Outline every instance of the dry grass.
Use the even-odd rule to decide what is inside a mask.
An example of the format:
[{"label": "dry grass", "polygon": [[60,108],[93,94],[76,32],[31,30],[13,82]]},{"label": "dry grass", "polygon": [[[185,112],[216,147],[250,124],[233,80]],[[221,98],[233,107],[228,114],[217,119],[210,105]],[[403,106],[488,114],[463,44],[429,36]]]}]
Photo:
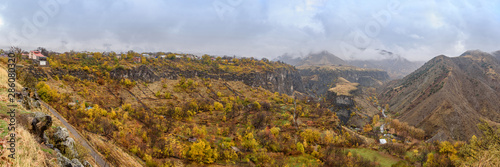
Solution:
[{"label": "dry grass", "polygon": [[351,96],[353,95],[349,93],[356,90],[357,90],[358,83],[352,83],[345,79],[341,77],[340,76],[337,80],[337,83],[335,87],[328,90],[334,92],[338,95],[342,95]]},{"label": "dry grass", "polygon": [[16,129],[17,138],[16,145],[16,158],[14,162],[14,166],[19,167],[45,166],[57,166],[55,158],[48,153],[44,152],[40,146],[29,132],[19,125]]},{"label": "dry grass", "polygon": [[106,150],[103,152],[107,152],[107,155],[103,155],[103,157],[107,157],[107,161],[113,160],[115,164],[108,164],[111,166],[115,165],[118,166],[125,166],[129,167],[140,166],[145,166],[140,163],[143,162],[139,159],[126,153],[127,152],[123,150],[119,147],[109,141],[105,141],[99,136],[91,133],[85,132],[83,132],[83,134],[94,147],[98,150]]}]

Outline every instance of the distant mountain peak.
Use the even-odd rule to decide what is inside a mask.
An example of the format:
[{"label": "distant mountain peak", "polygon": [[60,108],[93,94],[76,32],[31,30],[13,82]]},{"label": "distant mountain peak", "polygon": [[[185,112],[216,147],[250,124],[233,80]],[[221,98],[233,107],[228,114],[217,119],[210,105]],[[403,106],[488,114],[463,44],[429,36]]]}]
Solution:
[{"label": "distant mountain peak", "polygon": [[460,55],[460,57],[471,56],[477,57],[482,56],[480,57],[485,56],[492,56],[492,55],[486,52],[484,52],[480,50],[469,50]]}]

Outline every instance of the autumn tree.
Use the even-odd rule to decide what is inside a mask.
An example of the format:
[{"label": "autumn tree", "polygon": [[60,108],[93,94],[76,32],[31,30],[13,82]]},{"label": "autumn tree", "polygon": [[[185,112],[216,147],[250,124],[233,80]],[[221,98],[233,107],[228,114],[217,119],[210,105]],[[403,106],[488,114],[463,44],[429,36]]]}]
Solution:
[{"label": "autumn tree", "polygon": [[217,159],[219,155],[216,148],[213,149],[209,144],[209,143],[203,140],[199,140],[199,141],[193,144],[190,148],[188,154],[189,159],[195,161],[199,163],[208,163],[206,164],[214,163],[216,159]]},{"label": "autumn tree", "polygon": [[371,125],[367,123],[363,128],[363,131],[366,133],[372,131],[373,129]]},{"label": "autumn tree", "polygon": [[379,115],[377,114],[375,114],[372,119],[372,126],[374,126],[378,123],[379,119]]}]

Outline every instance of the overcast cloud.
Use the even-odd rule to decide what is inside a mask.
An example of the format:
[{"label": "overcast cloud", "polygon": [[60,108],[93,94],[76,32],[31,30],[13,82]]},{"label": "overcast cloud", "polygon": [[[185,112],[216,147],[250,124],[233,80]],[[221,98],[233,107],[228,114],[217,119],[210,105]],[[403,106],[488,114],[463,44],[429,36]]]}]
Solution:
[{"label": "overcast cloud", "polygon": [[361,1],[341,0],[337,1],[315,0],[197,0],[80,0],[5,0],[0,3],[0,49],[15,45],[27,50],[31,50],[41,46],[54,51],[84,50],[93,51],[167,51],[199,54],[204,53],[216,55],[232,55],[261,58],[266,57],[272,59],[285,53],[299,56],[318,51],[326,50],[345,59],[377,59],[376,49],[384,49],[399,54],[411,60],[427,60],[440,54],[451,56],[457,56],[467,50],[478,49],[489,52],[500,50],[500,1],[447,0],[439,1],[417,1],[399,0]]}]

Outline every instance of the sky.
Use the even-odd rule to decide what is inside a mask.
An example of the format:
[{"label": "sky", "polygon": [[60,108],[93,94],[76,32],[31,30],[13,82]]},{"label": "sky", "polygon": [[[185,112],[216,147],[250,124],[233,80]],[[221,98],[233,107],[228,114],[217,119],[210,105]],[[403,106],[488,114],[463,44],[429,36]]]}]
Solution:
[{"label": "sky", "polygon": [[318,0],[157,0],[2,0],[0,6],[0,48],[18,46],[26,50],[31,50],[41,47],[60,52],[72,50],[79,51],[106,51],[125,52],[131,50],[139,52],[170,52],[217,55],[225,55],[273,59],[284,54],[296,56],[304,56],[310,53],[326,50],[343,59],[379,59],[385,57],[377,53],[381,50],[388,50],[410,60],[428,60],[438,55],[457,56],[466,51],[478,49],[489,53],[500,49],[500,0],[442,0],[436,1],[424,0],[420,1],[400,0],[338,0],[334,1]]}]

